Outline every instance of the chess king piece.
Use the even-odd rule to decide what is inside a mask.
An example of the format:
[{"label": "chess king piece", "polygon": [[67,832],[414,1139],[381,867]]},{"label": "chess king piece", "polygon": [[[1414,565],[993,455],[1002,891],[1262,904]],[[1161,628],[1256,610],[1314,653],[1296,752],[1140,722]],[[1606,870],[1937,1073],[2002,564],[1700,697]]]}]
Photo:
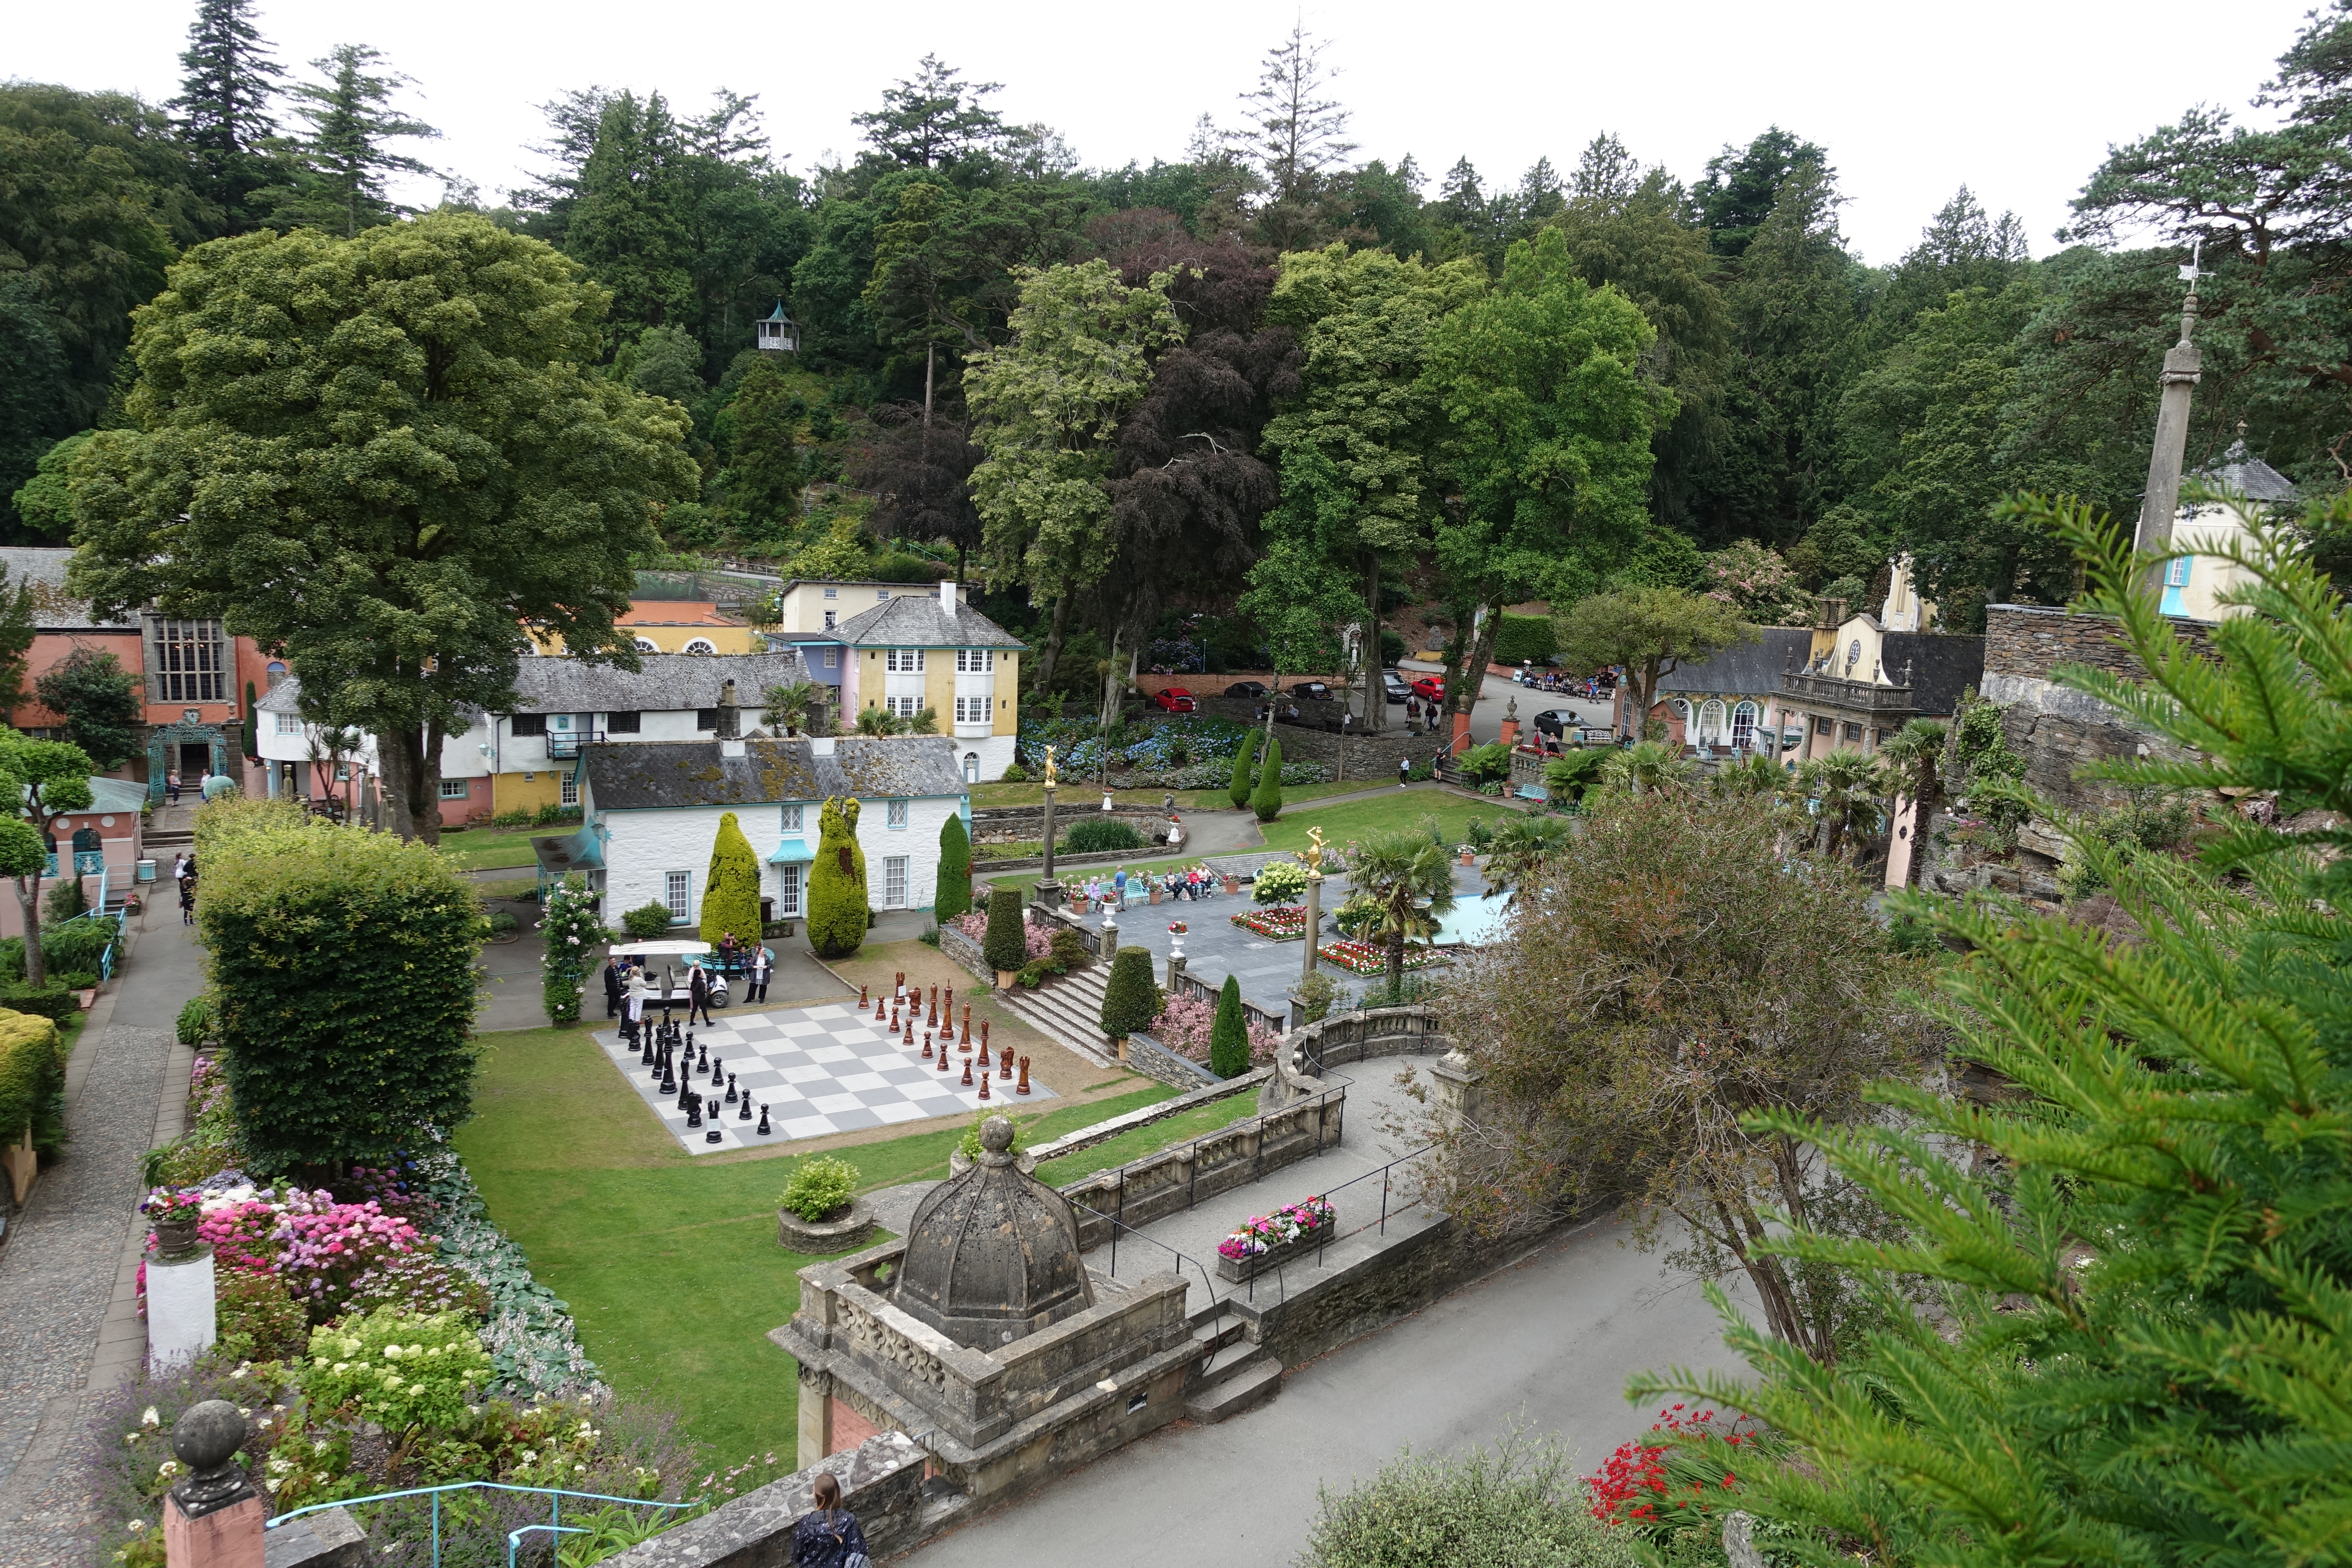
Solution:
[{"label": "chess king piece", "polygon": [[1013,1077],[1013,1048],[1008,1045],[1001,1049],[998,1078],[1009,1079]]},{"label": "chess king piece", "polygon": [[1016,1095],[1025,1096],[1031,1093],[1029,1079],[1030,1058],[1024,1056],[1018,1058],[1019,1073],[1018,1081],[1014,1091]]},{"label": "chess king piece", "polygon": [[961,1081],[961,1087],[971,1087],[974,1082],[971,1059],[967,1058],[964,1061]]},{"label": "chess king piece", "polygon": [[761,1115],[756,1131],[758,1136],[767,1136],[772,1135],[767,1105],[763,1103],[761,1108]]}]

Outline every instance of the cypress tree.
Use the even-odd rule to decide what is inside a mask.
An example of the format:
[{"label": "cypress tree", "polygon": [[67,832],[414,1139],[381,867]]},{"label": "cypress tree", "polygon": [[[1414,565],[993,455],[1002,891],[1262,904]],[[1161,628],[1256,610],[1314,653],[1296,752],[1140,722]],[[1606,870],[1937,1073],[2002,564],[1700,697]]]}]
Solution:
[{"label": "cypress tree", "polygon": [[170,101],[175,134],[190,157],[193,187],[220,211],[220,233],[235,235],[260,225],[255,192],[286,178],[282,163],[263,150],[278,128],[267,107],[284,74],[253,22],[251,0],[198,0],[195,21],[189,26],[189,45],[180,57],[184,73],[180,95]]},{"label": "cypress tree", "polygon": [[963,915],[971,908],[970,841],[960,813],[951,815],[943,825],[940,837],[940,855],[933,906],[934,921],[942,925]]},{"label": "cypress tree", "polygon": [[808,930],[812,949],[824,960],[848,956],[861,947],[869,921],[865,857],[855,834],[860,805],[855,798],[825,800],[820,815],[820,842],[808,879]]},{"label": "cypress tree", "polygon": [[1246,734],[1234,758],[1229,786],[1229,795],[1234,807],[1238,810],[1247,805],[1252,792],[1254,779],[1253,765],[1259,742],[1265,738],[1261,731],[1252,728]]},{"label": "cypress tree", "polygon": [[1099,1016],[1099,1024],[1105,1035],[1114,1040],[1148,1028],[1160,1013],[1160,998],[1152,975],[1152,956],[1150,950],[1138,946],[1119,948],[1114,958]]},{"label": "cypress tree", "polygon": [[1229,973],[1225,978],[1212,1026],[1209,1066],[1217,1076],[1228,1079],[1249,1070],[1250,1050],[1246,1020],[1236,977]]},{"label": "cypress tree", "polygon": [[1250,796],[1249,805],[1261,823],[1271,822],[1279,816],[1283,804],[1281,786],[1282,752],[1278,738],[1269,738],[1255,793]]},{"label": "cypress tree", "polygon": [[761,933],[759,861],[734,813],[723,813],[714,841],[701,907],[699,935],[704,942],[714,943],[730,932],[740,940],[756,941]]},{"label": "cypress tree", "polygon": [[991,892],[988,909],[988,921],[983,944],[983,956],[992,968],[999,972],[1018,971],[1027,963],[1026,940],[1023,928],[1020,894],[1009,888],[997,888]]}]

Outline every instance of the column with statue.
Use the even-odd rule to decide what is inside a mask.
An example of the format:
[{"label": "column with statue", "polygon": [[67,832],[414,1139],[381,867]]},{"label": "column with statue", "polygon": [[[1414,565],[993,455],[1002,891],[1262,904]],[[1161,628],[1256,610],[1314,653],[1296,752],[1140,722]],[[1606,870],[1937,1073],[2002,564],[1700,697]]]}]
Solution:
[{"label": "column with statue", "polygon": [[1057,779],[1054,746],[1045,747],[1044,775],[1044,805],[1042,824],[1043,873],[1034,890],[1034,900],[1047,909],[1060,909],[1062,900],[1062,886],[1055,877],[1055,804]]},{"label": "column with statue", "polygon": [[1320,907],[1320,891],[1323,881],[1322,862],[1325,847],[1320,825],[1309,827],[1309,847],[1298,854],[1307,869],[1306,895],[1305,951],[1301,973],[1302,985],[1315,974],[1318,961]]}]

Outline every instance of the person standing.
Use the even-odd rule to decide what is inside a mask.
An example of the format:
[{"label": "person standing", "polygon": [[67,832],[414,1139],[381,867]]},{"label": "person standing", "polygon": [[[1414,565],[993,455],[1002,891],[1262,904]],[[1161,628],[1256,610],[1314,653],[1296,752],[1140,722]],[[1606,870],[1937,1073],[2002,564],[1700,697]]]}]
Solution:
[{"label": "person standing", "polygon": [[764,1003],[767,999],[767,989],[772,972],[772,959],[770,952],[763,944],[753,949],[750,962],[750,984],[747,995],[750,1001]]},{"label": "person standing", "polygon": [[820,1471],[811,1487],[815,1508],[796,1523],[793,1536],[793,1568],[868,1568],[867,1545],[855,1514],[840,1508],[841,1491],[838,1480],[830,1471]]},{"label": "person standing", "polygon": [[692,1026],[698,1012],[705,1026],[714,1024],[709,1010],[709,984],[705,969],[699,965],[692,965],[689,971],[688,1026]]},{"label": "person standing", "polygon": [[179,805],[182,787],[181,776],[176,770],[167,771],[167,793],[169,804]]},{"label": "person standing", "polygon": [[635,965],[628,965],[625,1005],[631,1033],[634,1037],[641,1030],[647,991],[644,970]]},{"label": "person standing", "polygon": [[194,909],[196,883],[193,875],[182,879],[179,883],[179,900],[184,925],[194,925]]},{"label": "person standing", "polygon": [[1401,756],[1398,763],[1398,784],[1401,788],[1408,786],[1411,775],[1411,765],[1409,759]]},{"label": "person standing", "polygon": [[610,956],[604,968],[604,978],[608,1020],[619,1016],[624,994],[622,960],[616,956]]}]

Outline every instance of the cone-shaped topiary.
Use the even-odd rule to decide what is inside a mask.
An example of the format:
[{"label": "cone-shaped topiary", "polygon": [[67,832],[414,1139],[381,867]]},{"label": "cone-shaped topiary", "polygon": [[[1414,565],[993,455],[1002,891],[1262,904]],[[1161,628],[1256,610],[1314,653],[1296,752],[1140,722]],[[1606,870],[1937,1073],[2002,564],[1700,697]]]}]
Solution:
[{"label": "cone-shaped topiary", "polygon": [[820,841],[808,879],[808,931],[812,948],[821,959],[846,957],[861,947],[869,921],[866,862],[856,835],[860,805],[855,798],[830,797],[823,805],[820,820]]},{"label": "cone-shaped topiary", "polygon": [[1114,958],[1098,1018],[1104,1035],[1115,1040],[1149,1027],[1160,1010],[1160,997],[1153,978],[1151,952],[1139,946],[1120,947]]},{"label": "cone-shaped topiary", "polygon": [[1278,738],[1268,741],[1255,793],[1249,798],[1250,806],[1260,822],[1272,822],[1279,816],[1283,804],[1281,786],[1282,750]]},{"label": "cone-shaped topiary", "polygon": [[940,830],[939,864],[933,907],[933,921],[942,925],[963,915],[971,908],[970,839],[960,813],[949,816]]},{"label": "cone-shaped topiary", "polygon": [[992,889],[989,899],[987,925],[983,943],[983,956],[992,968],[1000,972],[1019,970],[1028,963],[1019,893],[1013,889]]},{"label": "cone-shaped topiary", "polygon": [[721,816],[713,847],[700,911],[700,940],[714,944],[730,932],[740,941],[757,942],[761,932],[759,860],[732,811]]},{"label": "cone-shaped topiary", "polygon": [[1229,787],[1229,795],[1234,807],[1237,810],[1248,805],[1253,789],[1255,775],[1253,766],[1258,747],[1264,737],[1263,732],[1254,728],[1245,734],[1234,758]]},{"label": "cone-shaped topiary", "polygon": [[1209,1066],[1220,1078],[1232,1079],[1250,1069],[1250,1049],[1247,1025],[1237,979],[1230,973],[1225,978],[1213,1022],[1210,1045]]}]

